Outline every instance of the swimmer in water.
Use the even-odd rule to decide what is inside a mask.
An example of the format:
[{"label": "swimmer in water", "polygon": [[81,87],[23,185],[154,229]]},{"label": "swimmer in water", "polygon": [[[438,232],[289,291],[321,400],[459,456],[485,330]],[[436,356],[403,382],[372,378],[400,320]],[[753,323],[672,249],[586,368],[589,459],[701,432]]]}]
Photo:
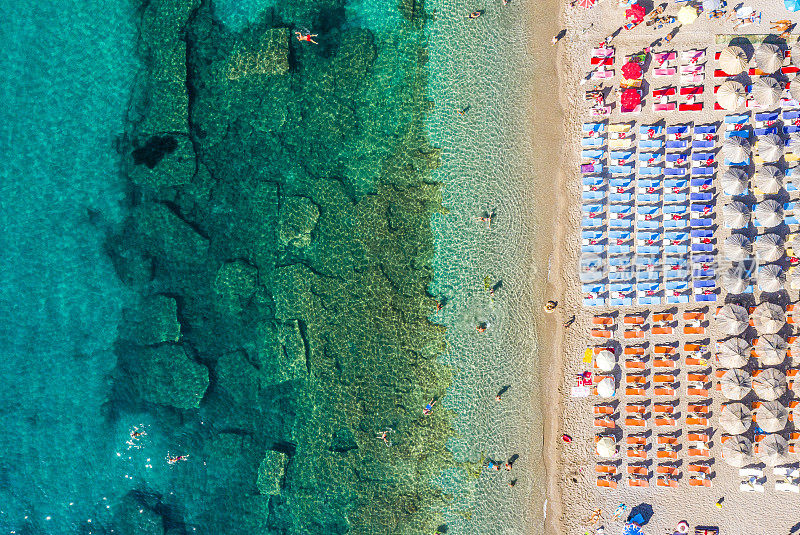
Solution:
[{"label": "swimmer in water", "polygon": [[189,457],[189,455],[183,455],[171,456],[168,454],[166,458],[168,464],[173,465],[179,462],[187,460]]},{"label": "swimmer in water", "polygon": [[130,447],[139,447],[138,440],[142,437],[147,435],[147,434],[143,427],[135,426],[131,430],[129,434],[129,440],[125,443]]},{"label": "swimmer in water", "polygon": [[432,398],[430,402],[425,406],[422,412],[423,415],[427,415],[431,414],[433,406],[434,406],[436,402],[435,398]]},{"label": "swimmer in water", "polygon": [[390,440],[388,438],[387,434],[391,432],[394,431],[390,428],[385,431],[382,432],[378,432],[376,438],[380,439],[385,443],[388,448],[392,445]]},{"label": "swimmer in water", "polygon": [[483,10],[476,10],[468,15],[467,18],[468,19],[476,19],[481,16],[484,12]]},{"label": "swimmer in water", "polygon": [[318,34],[313,34],[306,32],[294,31],[298,41],[305,42],[309,42],[313,44],[318,44],[313,38],[318,36]]}]

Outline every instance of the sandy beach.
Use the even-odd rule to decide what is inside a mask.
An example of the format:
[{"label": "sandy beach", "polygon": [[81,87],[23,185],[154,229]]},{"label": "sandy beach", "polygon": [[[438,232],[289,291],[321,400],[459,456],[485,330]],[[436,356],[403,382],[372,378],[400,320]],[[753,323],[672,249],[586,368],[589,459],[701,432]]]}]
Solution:
[{"label": "sandy beach", "polygon": [[[591,410],[598,397],[574,398],[569,395],[575,376],[586,369],[582,361],[585,348],[600,345],[590,335],[592,315],[616,310],[620,318],[627,313],[672,311],[677,316],[688,310],[705,309],[707,319],[724,300],[724,294],[704,308],[700,303],[591,309],[583,306],[578,269],[581,235],[581,177],[579,172],[581,123],[603,119],[591,118],[582,94],[594,84],[579,84],[589,70],[590,50],[624,23],[624,9],[611,0],[604,0],[591,9],[563,6],[560,25],[551,25],[551,36],[564,27],[569,31],[553,51],[558,70],[560,105],[563,111],[563,143],[554,143],[549,163],[554,169],[557,158],[560,173],[550,173],[555,211],[551,246],[546,249],[551,267],[545,297],[560,302],[555,314],[542,317],[542,371],[542,399],[544,410],[544,452],[548,500],[545,533],[584,534],[603,524],[607,534],[622,533],[622,523],[611,521],[611,514],[620,502],[631,508],[644,503],[652,506],[653,514],[644,528],[646,534],[660,534],[674,529],[679,521],[686,520],[692,527],[701,525],[718,526],[723,534],[757,533],[776,534],[793,533],[800,519],[794,494],[775,491],[770,468],[764,493],[739,492],[741,479],[736,469],[722,462],[719,436],[712,437],[710,465],[713,472],[712,488],[689,486],[687,473],[677,488],[657,487],[655,475],[647,488],[628,487],[624,476],[615,490],[596,487],[593,415]],[[781,19],[800,20],[797,14],[788,13],[781,2],[751,3],[762,14],[761,21],[737,32],[733,28],[734,19],[708,19],[702,14],[693,25],[682,27],[671,43],[657,47],[653,51],[706,49],[705,107],[702,112],[654,112],[649,96],[640,114],[621,115],[617,104],[607,121],[649,124],[664,120],[666,124],[719,122],[727,112],[714,109],[714,53],[723,49],[724,36],[734,37],[741,34],[770,34],[769,22]],[[625,55],[632,54],[667,34],[675,25],[656,30],[642,24],[632,30],[623,32],[610,43],[616,48],[616,76],[605,87],[618,86]],[[705,336],[689,336],[677,330],[673,336],[648,338],[649,343],[668,342],[680,346],[703,338],[712,344],[717,339],[713,319]],[[723,400],[717,391],[711,394],[711,408],[718,411]],[[586,521],[598,507],[604,513],[598,525]],[[718,242],[731,232],[718,226],[714,236]],[[560,324],[575,314],[576,321],[567,331]],[[664,14],[675,15],[679,7],[670,2]],[[689,401],[680,395],[678,407],[685,413]],[[569,445],[560,440],[561,433],[567,433],[574,439]],[[623,345],[621,327],[611,337]],[[647,462],[654,474],[656,462],[652,454]],[[709,427],[716,425],[717,415],[714,411]],[[668,84],[655,81],[649,89]],[[624,470],[628,461],[622,458],[620,467]],[[714,506],[723,497],[722,507]]]}]

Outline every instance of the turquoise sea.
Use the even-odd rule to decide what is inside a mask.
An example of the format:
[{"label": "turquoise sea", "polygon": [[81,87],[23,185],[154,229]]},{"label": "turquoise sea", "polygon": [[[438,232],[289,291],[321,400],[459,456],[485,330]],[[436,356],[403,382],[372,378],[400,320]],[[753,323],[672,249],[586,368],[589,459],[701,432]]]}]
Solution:
[{"label": "turquoise sea", "polygon": [[[470,516],[484,455],[465,444],[469,431],[456,421],[461,393],[446,401],[455,377],[439,303],[450,296],[441,274],[434,283],[434,222],[447,218],[440,181],[441,149],[431,141],[430,46],[434,13],[420,1],[270,0],[183,0],[50,2],[9,0],[0,6],[4,60],[0,130],[5,160],[0,170],[0,454],[0,532],[33,534],[240,534],[451,533]],[[315,44],[295,37],[314,33]],[[434,399],[431,415],[422,411]]]}]

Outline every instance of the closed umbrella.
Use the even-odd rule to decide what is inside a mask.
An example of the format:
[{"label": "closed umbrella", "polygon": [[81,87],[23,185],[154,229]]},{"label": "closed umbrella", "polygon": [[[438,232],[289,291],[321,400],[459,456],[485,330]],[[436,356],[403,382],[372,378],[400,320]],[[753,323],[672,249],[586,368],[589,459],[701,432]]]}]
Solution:
[{"label": "closed umbrella", "polygon": [[596,364],[599,369],[606,372],[613,370],[616,364],[616,359],[614,354],[610,351],[606,350],[601,350],[597,355],[595,359]]},{"label": "closed umbrella", "polygon": [[607,377],[600,381],[597,387],[597,392],[600,397],[607,398],[614,396],[615,392],[615,383],[613,378]]},{"label": "closed umbrella", "polygon": [[[764,136],[759,136],[757,143],[759,156],[766,162],[776,162],[780,159],[784,152],[785,145],[782,139],[777,134],[769,134]],[[780,181],[777,181],[777,190],[773,192],[769,192],[761,188],[766,193],[776,193],[780,188]],[[769,169],[778,170],[774,166],[765,166],[765,168]],[[759,174],[757,172],[756,177],[758,178]],[[780,178],[780,174],[776,177]]]},{"label": "closed umbrella", "polygon": [[596,448],[597,454],[601,457],[605,458],[609,458],[616,454],[616,443],[612,437],[605,436],[600,439],[597,443]]},{"label": "closed umbrella", "polygon": [[749,319],[747,310],[739,305],[729,303],[723,305],[715,317],[718,328],[724,333],[730,335],[737,335],[746,330],[749,324]]},{"label": "closed umbrella", "polygon": [[724,223],[727,228],[732,228],[736,229],[746,227],[750,221],[750,212],[748,207],[743,202],[736,201],[726,204],[722,208],[722,215]]},{"label": "closed umbrella", "polygon": [[733,234],[725,238],[722,245],[722,251],[726,258],[732,261],[741,261],[747,259],[750,255],[750,250],[751,246],[750,242],[746,236],[742,234]]},{"label": "closed umbrella", "polygon": [[[782,186],[783,172],[777,167],[773,165],[765,165],[758,170],[755,174],[754,179],[755,186],[759,188],[764,194],[774,194],[779,192]],[[782,154],[783,148],[782,142],[778,136],[767,136],[760,138],[758,144],[759,154],[766,159],[764,152],[769,151],[771,156],[776,155],[775,150],[779,152],[775,160],[779,159]],[[776,140],[765,141],[771,137],[776,137],[779,144],[778,149],[774,149],[772,144]]]},{"label": "closed umbrella", "polygon": [[788,448],[788,444],[785,438],[777,434],[768,434],[764,439],[757,443],[756,456],[759,460],[768,466],[773,467],[781,464],[785,464],[788,460],[787,456]]},{"label": "closed umbrella", "polygon": [[716,95],[717,101],[721,107],[727,110],[734,110],[743,104],[745,99],[746,94],[744,86],[740,82],[733,80],[727,80],[718,87]]},{"label": "closed umbrella", "polygon": [[757,204],[753,212],[755,219],[763,226],[768,228],[777,226],[782,223],[783,218],[782,205],[776,201],[771,199],[768,199]]},{"label": "closed umbrella", "polygon": [[770,233],[756,237],[755,248],[756,257],[763,262],[774,262],[783,256],[784,251],[781,238],[778,234]]},{"label": "closed umbrella", "polygon": [[749,157],[751,150],[751,146],[748,140],[744,138],[736,136],[732,136],[724,141],[722,147],[722,152],[726,159],[733,163],[741,163],[746,161]]},{"label": "closed umbrella", "polygon": [[743,404],[738,402],[725,404],[720,412],[719,419],[720,426],[728,433],[734,435],[744,434],[750,427],[752,423],[752,414],[749,408]]},{"label": "closed umbrella", "polygon": [[722,446],[722,456],[724,461],[731,466],[736,467],[742,467],[751,462],[752,450],[753,450],[751,441],[745,437],[741,436],[733,436],[726,439]]},{"label": "closed umbrella", "polygon": [[761,429],[769,433],[779,432],[785,429],[788,419],[788,410],[784,405],[776,401],[769,401],[761,404],[756,410],[756,423]]},{"label": "closed umbrella", "polygon": [[766,73],[772,73],[776,71],[782,66],[784,58],[784,54],[777,45],[769,43],[762,43],[756,51],[754,59],[757,66],[760,70]]},{"label": "closed umbrella", "polygon": [[751,390],[751,378],[747,373],[740,369],[730,369],[720,378],[720,388],[722,393],[727,399],[734,400],[740,400],[746,396]]},{"label": "closed umbrella", "polygon": [[689,5],[685,5],[678,11],[677,18],[680,24],[688,25],[693,23],[697,19],[698,15],[696,8]]},{"label": "closed umbrella", "polygon": [[722,175],[720,179],[723,192],[727,195],[736,196],[747,192],[748,188],[748,175],[744,170],[736,167],[728,167]]},{"label": "closed umbrella", "polygon": [[742,338],[735,337],[729,338],[721,342],[717,342],[717,347],[718,353],[717,358],[719,365],[725,368],[740,368],[748,365],[750,354],[750,344]]},{"label": "closed umbrella", "polygon": [[753,318],[755,327],[760,334],[770,334],[777,333],[785,324],[785,314],[783,308],[773,303],[765,302],[757,306],[753,313]]},{"label": "closed umbrella", "polygon": [[754,347],[755,352],[760,364],[764,366],[776,366],[782,364],[786,356],[787,348],[787,343],[782,337],[776,334],[760,335]]},{"label": "closed umbrella", "polygon": [[640,64],[636,62],[629,62],[622,66],[622,73],[624,78],[633,80],[641,78],[642,74],[642,69]]},{"label": "closed umbrella", "polygon": [[761,371],[753,378],[752,387],[758,397],[763,400],[770,401],[776,400],[784,394],[787,389],[787,385],[785,376],[782,372],[775,368],[769,368]]},{"label": "closed umbrella", "polygon": [[641,97],[639,93],[636,89],[630,88],[624,91],[621,95],[620,100],[622,107],[626,109],[633,109],[637,107],[641,102]]},{"label": "closed umbrella", "polygon": [[745,53],[740,47],[734,46],[729,46],[720,53],[718,64],[721,70],[722,70],[729,75],[734,76],[742,72],[746,67],[748,63],[748,59]]},{"label": "closed umbrella", "polygon": [[743,268],[735,265],[729,267],[723,271],[721,278],[721,287],[727,292],[733,294],[742,294],[749,284],[749,277]]}]

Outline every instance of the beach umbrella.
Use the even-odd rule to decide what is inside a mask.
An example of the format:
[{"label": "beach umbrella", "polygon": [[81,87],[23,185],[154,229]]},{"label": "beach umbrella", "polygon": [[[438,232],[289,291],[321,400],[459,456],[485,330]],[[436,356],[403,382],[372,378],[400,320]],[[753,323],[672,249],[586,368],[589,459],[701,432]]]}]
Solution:
[{"label": "beach umbrella", "polygon": [[757,444],[756,457],[762,462],[768,466],[773,467],[787,462],[788,443],[785,438],[777,434],[769,434]]},{"label": "beach umbrella", "polygon": [[698,16],[697,9],[689,5],[685,5],[678,11],[677,15],[678,23],[686,25],[692,24],[696,20]]},{"label": "beach umbrella", "polygon": [[729,46],[720,53],[718,62],[719,68],[729,75],[734,76],[742,72],[746,67],[748,63],[748,59],[744,51],[739,46]]},{"label": "beach umbrella", "polygon": [[753,313],[753,318],[755,327],[760,334],[770,334],[777,333],[785,324],[785,314],[783,308],[773,303],[765,302],[757,306]]},{"label": "beach umbrella", "polygon": [[722,213],[723,221],[726,227],[736,229],[745,227],[749,224],[750,218],[750,212],[748,207],[743,202],[735,201],[722,206]]},{"label": "beach umbrella", "polygon": [[739,82],[735,80],[727,80],[719,86],[716,95],[717,101],[721,107],[727,110],[734,110],[744,103],[746,93],[743,85]]},{"label": "beach umbrella", "polygon": [[[757,142],[759,155],[765,162],[776,162],[780,159],[784,152],[785,144],[781,137],[775,134],[769,134],[764,136],[759,137]],[[782,173],[774,166],[765,166],[765,168],[772,169],[778,171],[776,177],[780,178]],[[780,181],[778,181],[776,191],[769,192],[761,188],[765,193],[776,193],[780,188]]]},{"label": "beach umbrella", "polygon": [[730,266],[722,273],[721,280],[721,287],[727,292],[733,294],[741,294],[747,287],[749,282],[749,278],[743,269],[738,266]]},{"label": "beach umbrella", "polygon": [[597,443],[596,447],[596,451],[599,456],[605,458],[609,458],[616,454],[616,443],[612,437],[605,436],[600,439]]},{"label": "beach umbrella", "polygon": [[780,84],[775,78],[769,77],[759,77],[752,85],[751,94],[756,101],[763,107],[769,107],[773,106],[778,102],[783,91],[783,89]]},{"label": "beach umbrella", "polygon": [[730,436],[722,445],[722,456],[726,463],[734,467],[742,467],[750,462],[752,453],[752,444],[750,440],[742,436]]},{"label": "beach umbrella", "polygon": [[788,419],[788,410],[784,405],[776,401],[769,401],[761,404],[756,410],[756,422],[759,427],[768,433],[773,433],[781,431],[785,429]]},{"label": "beach umbrella", "polygon": [[[800,397],[800,378],[794,378],[790,383],[792,393],[796,397]],[[795,353],[796,347],[794,343],[792,349],[794,355]]]},{"label": "beach umbrella", "polygon": [[[790,289],[795,290],[800,289],[800,270],[795,269],[789,271],[792,275],[789,285]],[[798,356],[800,356],[800,352],[797,352]],[[797,349],[800,351],[800,348]]]},{"label": "beach umbrella", "polygon": [[776,264],[769,264],[759,267],[757,275],[757,281],[759,289],[764,292],[776,292],[781,290],[783,285],[781,278],[781,268]]},{"label": "beach umbrella", "polygon": [[624,78],[629,79],[637,79],[641,78],[642,74],[642,69],[640,64],[636,62],[629,62],[622,66],[622,73]]},{"label": "beach umbrella", "polygon": [[758,397],[763,400],[770,401],[776,400],[784,394],[787,389],[787,385],[785,376],[782,372],[775,368],[770,368],[759,371],[761,372],[753,377],[752,387]]},{"label": "beach umbrella", "polygon": [[749,157],[751,151],[751,147],[748,140],[744,138],[736,136],[732,136],[724,141],[722,147],[722,152],[726,159],[733,163],[741,163],[746,161]]},{"label": "beach umbrella", "polygon": [[730,335],[737,335],[742,333],[749,326],[749,319],[747,310],[739,305],[729,303],[722,306],[719,311],[715,316],[718,327],[724,333]]},{"label": "beach umbrella", "polygon": [[583,8],[588,9],[592,8],[595,4],[595,0],[579,0],[578,5]]},{"label": "beach umbrella", "polygon": [[605,271],[605,265],[603,260],[598,255],[591,253],[582,254],[580,261],[580,271],[579,275],[582,282],[594,282],[604,278],[606,276]]},{"label": "beach umbrella", "polygon": [[746,396],[751,390],[751,377],[745,371],[738,369],[729,369],[720,379],[720,389],[722,393],[727,399],[734,400],[740,400]]},{"label": "beach umbrella", "polygon": [[606,377],[600,381],[600,382],[597,386],[597,392],[600,397],[605,398],[609,398],[615,395],[615,384],[614,379],[610,377]]},{"label": "beach umbrella", "polygon": [[760,364],[766,366],[776,366],[782,364],[786,356],[787,346],[786,341],[780,336],[776,334],[760,335],[754,347],[755,352]]},{"label": "beach umbrella", "polygon": [[607,372],[613,370],[616,364],[616,359],[614,354],[610,351],[606,350],[602,350],[597,354],[595,358],[595,362],[598,368],[603,371]]},{"label": "beach umbrella", "polygon": [[781,238],[778,234],[770,233],[756,237],[755,250],[756,256],[760,261],[769,262],[773,262],[782,257],[784,252]]},{"label": "beach umbrella", "polygon": [[[800,83],[789,83],[789,93],[792,99],[797,100],[795,101],[800,101]],[[800,61],[796,59],[793,54],[792,61]],[[794,142],[794,139],[796,139],[796,136],[790,136]],[[798,54],[800,54],[800,50],[798,50]],[[794,55],[794,50],[793,53]]]},{"label": "beach umbrella", "polygon": [[632,109],[637,107],[641,102],[641,97],[639,93],[636,89],[630,88],[624,91],[621,95],[620,100],[622,106],[627,109]]},{"label": "beach umbrella", "polygon": [[755,52],[755,56],[754,56],[756,65],[760,70],[766,73],[772,73],[776,71],[782,66],[784,59],[784,55],[780,48],[777,45],[769,43],[762,43]]},{"label": "beach umbrella", "polygon": [[742,338],[735,337],[729,338],[721,342],[717,342],[717,347],[718,353],[717,358],[719,365],[725,368],[740,368],[747,365],[749,361],[750,351],[750,344]]},{"label": "beach umbrella", "polygon": [[728,433],[734,435],[744,434],[750,427],[752,423],[752,414],[749,408],[743,404],[738,403],[729,403],[722,406],[719,417],[720,426]]},{"label": "beach umbrella", "polygon": [[623,529],[622,535],[644,535],[641,526],[635,522],[627,522]]},{"label": "beach umbrella", "polygon": [[645,8],[641,4],[635,3],[627,9],[625,13],[626,19],[636,24],[641,23],[644,18],[645,14]]},{"label": "beach umbrella", "polygon": [[719,8],[720,4],[720,0],[703,0],[702,3],[703,12],[709,13]]},{"label": "beach umbrella", "polygon": [[753,214],[756,220],[763,226],[768,228],[777,226],[783,221],[782,205],[775,200],[769,199],[756,204]]},{"label": "beach umbrella", "polygon": [[732,234],[724,239],[722,246],[722,251],[726,258],[732,261],[740,261],[744,260],[750,256],[750,250],[751,246],[750,242],[746,236],[742,234]]},{"label": "beach umbrella", "polygon": [[[782,186],[783,174],[779,168],[773,165],[765,165],[755,172],[754,183],[764,194],[775,194],[779,192]],[[779,137],[777,140],[780,143],[779,148],[773,148],[775,140],[771,138],[776,136],[766,136],[758,140],[759,155],[766,159],[765,152],[769,152],[769,156],[777,156],[774,161],[780,158],[783,151],[783,144]],[[768,142],[765,138],[770,138]]]},{"label": "beach umbrella", "polygon": [[784,4],[787,10],[794,12],[800,10],[800,0],[784,0]]},{"label": "beach umbrella", "polygon": [[746,192],[748,188],[748,175],[744,170],[737,167],[728,167],[722,175],[720,179],[723,192],[727,195],[735,196],[740,195]]}]

